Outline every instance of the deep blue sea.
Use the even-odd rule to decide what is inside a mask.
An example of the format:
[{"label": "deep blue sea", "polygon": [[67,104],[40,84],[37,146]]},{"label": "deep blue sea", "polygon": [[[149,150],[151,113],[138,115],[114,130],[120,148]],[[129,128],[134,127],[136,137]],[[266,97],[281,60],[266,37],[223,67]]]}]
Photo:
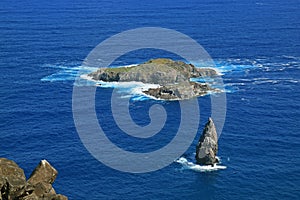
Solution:
[{"label": "deep blue sea", "polygon": [[[269,199],[300,199],[300,88],[300,0],[213,0],[191,1],[168,0],[138,1],[79,1],[64,0],[42,1],[33,0],[15,1],[1,0],[0,6],[0,156],[15,160],[24,169],[27,178],[41,159],[46,159],[58,170],[59,174],[54,186],[57,192],[68,196],[70,200],[127,199]],[[115,34],[131,29],[143,27],[161,27],[176,30],[191,37],[204,47],[214,60],[218,69],[222,72],[227,96],[227,111],[225,124],[219,142],[219,156],[227,169],[209,172],[199,172],[187,169],[175,162],[164,168],[154,172],[135,174],[122,172],[109,168],[93,157],[83,145],[76,131],[72,111],[72,95],[74,80],[83,60],[96,45]],[[160,148],[165,145],[174,137],[180,119],[169,120],[161,137],[142,140],[124,136],[114,122],[110,110],[111,88],[98,88],[96,95],[96,110],[99,122],[104,123],[104,129],[109,138],[121,148],[135,152],[149,152]],[[163,105],[167,111],[175,115],[178,111],[178,102],[159,102],[150,99],[138,100],[130,99],[132,118],[140,125],[147,125],[149,121],[148,111],[149,106],[157,103]],[[139,63],[158,57],[177,58],[173,54],[152,49],[145,49],[126,54],[115,61],[114,65],[119,66]],[[201,111],[199,130],[194,142],[183,156],[188,159],[192,159],[196,144],[206,121],[210,114],[210,95],[198,98]]]}]

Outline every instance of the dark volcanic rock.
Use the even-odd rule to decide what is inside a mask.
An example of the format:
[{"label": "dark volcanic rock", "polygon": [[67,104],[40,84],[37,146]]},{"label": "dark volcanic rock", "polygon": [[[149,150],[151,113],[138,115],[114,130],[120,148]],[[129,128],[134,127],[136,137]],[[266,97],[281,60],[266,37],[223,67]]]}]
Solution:
[{"label": "dark volcanic rock", "polygon": [[27,182],[25,177],[24,172],[16,163],[10,160],[4,158],[0,158],[0,200],[62,200],[67,200],[68,198],[62,195],[56,193],[52,186],[52,184],[57,176],[57,172],[46,160],[42,160],[36,168],[32,174]]},{"label": "dark volcanic rock", "polygon": [[189,99],[194,97],[203,95],[207,93],[207,91],[219,91],[213,88],[209,86],[210,85],[193,82],[187,82],[185,83],[181,83],[172,85],[168,85],[157,88],[151,88],[146,91],[142,91],[146,94],[154,97],[158,99],[171,100],[176,100]]},{"label": "dark volcanic rock", "polygon": [[206,124],[198,143],[196,151],[196,160],[198,164],[205,165],[213,165],[218,162],[218,158],[217,160],[216,156],[218,149],[218,141],[216,129],[213,121],[210,117],[208,121]]},{"label": "dark volcanic rock", "polygon": [[97,70],[97,72],[89,74],[89,76],[90,76],[95,80],[101,80],[107,82],[116,82],[120,80],[120,77],[121,73],[116,71],[108,71],[108,70],[104,68],[100,68],[102,69]]}]

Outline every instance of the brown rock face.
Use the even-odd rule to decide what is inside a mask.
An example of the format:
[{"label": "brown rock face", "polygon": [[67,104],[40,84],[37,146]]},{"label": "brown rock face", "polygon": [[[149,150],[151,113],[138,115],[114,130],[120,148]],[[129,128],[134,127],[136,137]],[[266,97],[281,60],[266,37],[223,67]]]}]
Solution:
[{"label": "brown rock face", "polygon": [[23,170],[13,161],[4,158],[0,158],[0,182],[1,196],[2,200],[9,200],[14,198],[19,190],[20,190],[25,186],[26,182],[26,178]]},{"label": "brown rock face", "polygon": [[55,168],[52,167],[46,160],[42,160],[36,168],[32,173],[30,176],[29,180],[28,178],[28,183],[34,185],[40,182],[44,182],[47,183],[52,184],[56,178],[56,177],[58,173]]},{"label": "brown rock face", "polygon": [[42,160],[33,172],[27,182],[25,177],[24,172],[14,161],[9,160],[5,158],[0,158],[0,200],[54,200],[67,200],[68,198],[62,195],[56,193],[51,184],[53,183],[57,175],[57,171],[45,160]]},{"label": "brown rock face", "polygon": [[218,141],[216,129],[213,121],[210,117],[203,131],[202,135],[199,140],[196,150],[196,160],[198,164],[205,165],[213,165],[218,162],[218,158],[217,160],[216,156],[218,149]]}]

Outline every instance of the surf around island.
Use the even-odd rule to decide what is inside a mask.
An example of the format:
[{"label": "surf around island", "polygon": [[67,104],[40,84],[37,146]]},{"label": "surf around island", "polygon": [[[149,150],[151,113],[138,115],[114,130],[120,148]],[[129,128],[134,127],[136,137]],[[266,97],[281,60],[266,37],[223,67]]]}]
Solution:
[{"label": "surf around island", "polygon": [[193,79],[207,77],[211,78],[219,76],[218,72],[214,69],[210,68],[198,68],[191,64],[180,61],[174,61],[170,59],[161,58],[150,60],[142,64],[127,66],[128,67],[108,68],[100,68],[96,71],[81,77],[98,82],[98,87],[111,85],[115,86],[133,83],[137,85],[138,90],[140,94],[143,94],[156,99],[169,100],[182,100],[205,95],[214,92],[221,92],[221,90],[213,87],[209,84],[192,81]]}]

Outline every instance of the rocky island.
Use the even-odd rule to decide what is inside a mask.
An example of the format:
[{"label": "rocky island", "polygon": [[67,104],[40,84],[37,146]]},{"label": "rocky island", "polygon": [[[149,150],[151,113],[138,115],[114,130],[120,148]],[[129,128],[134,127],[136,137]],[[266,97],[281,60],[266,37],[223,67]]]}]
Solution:
[{"label": "rocky island", "polygon": [[69,199],[66,196],[56,193],[52,185],[58,173],[56,169],[51,166],[46,160],[42,160],[32,173],[27,181],[24,172],[14,161],[4,158],[0,158],[0,200],[61,200],[65,200]]},{"label": "rocky island", "polygon": [[217,135],[216,128],[212,119],[213,118],[209,118],[204,128],[201,136],[198,142],[196,149],[196,156],[195,156],[197,164],[204,165],[210,165],[214,166],[214,164],[219,163],[219,161],[217,157],[216,157],[218,149],[218,140]]},{"label": "rocky island", "polygon": [[219,92],[220,90],[216,88],[212,88],[209,84],[189,81],[191,78],[208,77],[213,77],[219,75],[213,68],[196,68],[194,65],[185,63],[181,61],[174,61],[170,59],[161,58],[159,59],[154,59],[138,65],[129,67],[111,68],[101,68],[87,75],[95,81],[114,82],[129,82],[134,81],[149,84],[157,84],[160,86],[156,88],[150,88],[142,92],[145,94],[159,99],[168,100],[178,100],[187,99],[207,94],[209,92]]}]

